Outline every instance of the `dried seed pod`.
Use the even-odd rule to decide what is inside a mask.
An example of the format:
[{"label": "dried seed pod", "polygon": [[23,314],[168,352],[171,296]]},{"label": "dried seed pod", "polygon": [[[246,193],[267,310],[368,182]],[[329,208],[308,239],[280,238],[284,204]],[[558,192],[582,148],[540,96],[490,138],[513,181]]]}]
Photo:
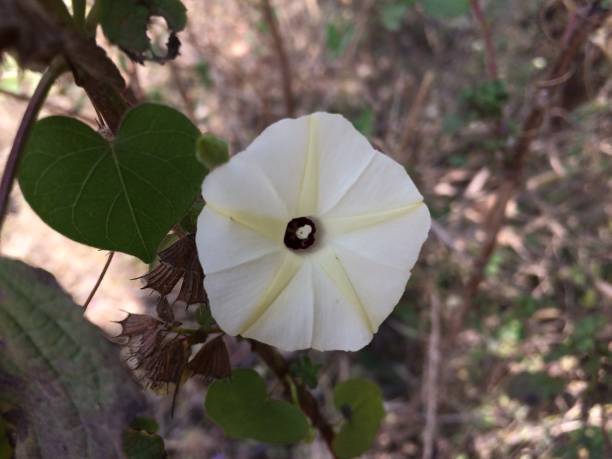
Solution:
[{"label": "dried seed pod", "polygon": [[158,329],[162,322],[152,316],[141,314],[128,313],[128,316],[122,320],[117,322],[122,328],[121,332],[117,337],[126,337],[130,340],[135,337],[147,335],[153,333]]},{"label": "dried seed pod", "polygon": [[203,286],[204,274],[198,258],[195,242],[194,235],[189,235],[180,239],[172,245],[159,253],[160,264],[142,278],[147,282],[143,288],[151,288],[164,296],[169,294],[182,278],[182,285],[175,301],[184,303],[188,305],[199,303],[205,303],[207,299]]},{"label": "dried seed pod", "polygon": [[228,350],[221,334],[204,345],[188,364],[188,368],[195,374],[204,376],[206,380],[225,378],[231,376],[231,365]]}]

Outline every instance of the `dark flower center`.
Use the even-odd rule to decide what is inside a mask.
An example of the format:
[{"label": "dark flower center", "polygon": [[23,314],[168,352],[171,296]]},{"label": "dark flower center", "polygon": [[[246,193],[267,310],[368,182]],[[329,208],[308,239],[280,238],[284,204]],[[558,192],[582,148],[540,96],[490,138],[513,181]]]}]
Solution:
[{"label": "dark flower center", "polygon": [[291,220],[287,225],[284,240],[286,246],[294,250],[300,250],[309,248],[315,241],[316,227],[312,219],[305,217],[299,217]]}]

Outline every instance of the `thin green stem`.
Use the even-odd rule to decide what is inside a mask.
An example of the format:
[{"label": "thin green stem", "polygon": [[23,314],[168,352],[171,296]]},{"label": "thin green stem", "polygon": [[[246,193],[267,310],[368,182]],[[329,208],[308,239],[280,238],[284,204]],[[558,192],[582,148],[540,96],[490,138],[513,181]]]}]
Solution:
[{"label": "thin green stem", "polygon": [[15,179],[21,156],[32,128],[42,107],[50,89],[56,80],[66,69],[65,64],[63,60],[56,60],[50,65],[41,78],[29,102],[18,129],[0,182],[0,234],[8,208],[10,194]]}]

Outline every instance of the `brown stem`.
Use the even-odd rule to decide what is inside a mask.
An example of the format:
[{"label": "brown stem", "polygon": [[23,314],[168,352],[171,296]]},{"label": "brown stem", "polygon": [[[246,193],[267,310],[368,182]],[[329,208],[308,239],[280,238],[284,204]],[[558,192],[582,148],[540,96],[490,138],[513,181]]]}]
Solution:
[{"label": "brown stem", "polygon": [[83,312],[87,311],[87,308],[92,300],[100,285],[105,276],[114,256],[115,252],[111,251],[103,268],[103,269],[90,293],[83,306]]},{"label": "brown stem", "polygon": [[[317,401],[310,391],[302,384],[297,384],[298,397],[301,408],[311,421],[313,426],[318,430],[326,443],[330,452],[334,458],[336,457],[333,451],[332,446],[335,435],[333,429],[321,412]],[[286,396],[290,398],[291,390],[287,381],[287,377],[289,374],[289,365],[282,355],[272,347],[256,341],[250,340],[251,348],[266,364],[283,384]]]},{"label": "brown stem", "polygon": [[567,43],[552,67],[546,79],[536,85],[537,89],[536,95],[530,99],[533,103],[523,124],[518,138],[506,160],[504,170],[505,178],[498,191],[495,202],[489,211],[484,220],[488,225],[485,241],[482,245],[480,251],[473,264],[467,281],[464,286],[463,299],[462,303],[454,317],[451,326],[451,336],[459,330],[484,277],[484,270],[496,247],[499,233],[505,223],[505,216],[507,205],[521,187],[526,158],[533,140],[539,132],[544,120],[547,105],[555,91],[558,91],[567,80],[566,76],[571,70],[574,59],[592,32],[598,29],[610,14],[609,10],[599,8],[600,1],[596,1],[584,8],[579,15],[580,19],[569,24]]},{"label": "brown stem", "polygon": [[10,194],[15,178],[22,153],[29,136],[30,131],[33,126],[51,87],[56,80],[66,69],[64,62],[58,60],[51,64],[47,70],[42,76],[29,102],[20,124],[10,151],[2,178],[0,184],[0,232],[1,232],[8,206]]},{"label": "brown stem", "polygon": [[292,85],[292,80],[291,69],[284,42],[275,13],[269,0],[262,0],[261,5],[264,18],[269,28],[278,59],[281,72],[282,84],[287,117],[293,117],[295,114],[295,98]]},{"label": "brown stem", "polygon": [[490,25],[486,19],[484,14],[480,5],[480,0],[470,0],[469,2],[472,13],[479,25],[481,29],[483,37],[485,49],[485,62],[489,76],[493,80],[499,80],[497,61],[495,49],[492,38],[492,35]]}]

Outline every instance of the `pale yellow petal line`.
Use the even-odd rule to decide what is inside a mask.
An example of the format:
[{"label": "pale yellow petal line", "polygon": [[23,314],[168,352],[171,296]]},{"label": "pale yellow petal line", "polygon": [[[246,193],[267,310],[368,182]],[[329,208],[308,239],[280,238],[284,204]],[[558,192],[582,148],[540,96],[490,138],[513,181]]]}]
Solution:
[{"label": "pale yellow petal line", "polygon": [[300,269],[303,260],[298,256],[288,251],[275,276],[261,298],[260,298],[251,315],[242,325],[239,332],[242,335],[257,322],[288,285]]},{"label": "pale yellow petal line", "polygon": [[[371,333],[375,333],[375,329],[365,307],[358,295],[343,265],[332,249],[325,249],[316,255],[318,263],[321,268],[332,281],[338,289],[349,302],[357,308],[358,312]],[[333,305],[322,305],[322,307],[333,307]]]},{"label": "pale yellow petal line", "polygon": [[318,203],[319,171],[319,152],[318,129],[318,121],[312,114],[308,118],[308,142],[303,175],[300,190],[298,209],[298,216],[314,216],[317,210]]},{"label": "pale yellow petal line", "polygon": [[274,218],[242,211],[236,211],[222,208],[207,202],[206,207],[218,214],[251,230],[266,238],[278,243],[282,243],[285,231],[286,223]]},{"label": "pale yellow petal line", "polygon": [[424,204],[422,200],[421,201],[397,208],[381,211],[361,215],[346,217],[322,217],[323,223],[326,232],[329,236],[333,236],[354,231],[367,227],[383,223],[406,215],[414,211]]}]

